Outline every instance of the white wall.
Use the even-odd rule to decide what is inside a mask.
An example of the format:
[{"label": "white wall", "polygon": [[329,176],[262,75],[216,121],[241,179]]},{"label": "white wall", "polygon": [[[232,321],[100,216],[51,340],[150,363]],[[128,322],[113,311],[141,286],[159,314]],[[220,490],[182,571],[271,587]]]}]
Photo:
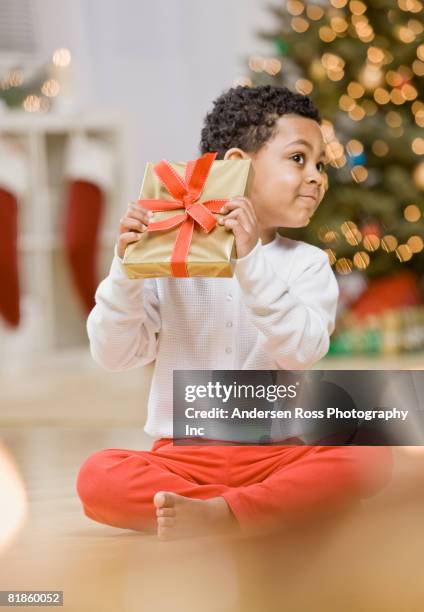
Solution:
[{"label": "white wall", "polygon": [[78,69],[77,80],[78,96],[84,107],[119,108],[129,125],[128,154],[128,193],[122,195],[124,202],[137,196],[145,161],[163,158],[178,159],[193,158],[197,154],[202,120],[214,97],[232,84],[236,78],[246,73],[246,57],[252,53],[273,52],[270,48],[256,37],[257,30],[273,23],[272,18],[266,10],[268,0],[95,0],[37,0],[43,53],[47,54],[61,45],[71,48]]}]

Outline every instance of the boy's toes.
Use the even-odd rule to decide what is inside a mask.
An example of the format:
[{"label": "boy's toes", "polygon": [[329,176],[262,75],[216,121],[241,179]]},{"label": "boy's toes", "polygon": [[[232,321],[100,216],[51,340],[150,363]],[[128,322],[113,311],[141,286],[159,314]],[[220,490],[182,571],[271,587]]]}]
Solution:
[{"label": "boy's toes", "polygon": [[161,507],[156,509],[156,516],[159,517],[174,517],[176,516],[176,512],[174,507],[168,508],[170,507]]},{"label": "boy's toes", "polygon": [[173,529],[168,527],[159,527],[157,533],[158,539],[164,541],[171,540],[173,537]]},{"label": "boy's toes", "polygon": [[172,497],[173,496],[168,493],[163,491],[158,491],[154,496],[153,501],[156,508],[171,507],[174,505],[173,502]]},{"label": "boy's toes", "polygon": [[176,519],[172,517],[158,517],[157,522],[159,531],[163,529],[164,528],[171,528],[175,526],[176,524]]}]

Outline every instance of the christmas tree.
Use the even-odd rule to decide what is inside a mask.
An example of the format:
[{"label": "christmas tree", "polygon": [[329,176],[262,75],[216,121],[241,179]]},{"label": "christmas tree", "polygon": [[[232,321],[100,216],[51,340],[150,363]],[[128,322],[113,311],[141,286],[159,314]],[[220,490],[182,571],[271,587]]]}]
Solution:
[{"label": "christmas tree", "polygon": [[326,249],[334,269],[341,275],[357,270],[369,277],[383,276],[407,268],[422,274],[424,267],[424,136],[421,129],[424,125],[424,102],[418,98],[423,91],[424,55],[423,4],[418,0],[373,0],[366,3],[359,0],[333,0],[329,2],[306,3],[299,0],[289,0],[271,8],[276,20],[276,31],[259,33],[273,45],[273,57],[250,57],[249,64],[251,75],[244,83],[284,85],[300,93],[310,95],[320,110],[328,164],[329,189],[320,208],[307,227],[288,234]]}]

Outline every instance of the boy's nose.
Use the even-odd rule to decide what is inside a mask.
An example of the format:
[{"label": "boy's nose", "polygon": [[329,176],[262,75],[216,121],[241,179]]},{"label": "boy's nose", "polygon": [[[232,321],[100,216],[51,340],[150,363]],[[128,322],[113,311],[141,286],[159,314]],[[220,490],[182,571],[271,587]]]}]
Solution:
[{"label": "boy's nose", "polygon": [[324,174],[320,172],[317,169],[313,170],[313,169],[308,172],[307,177],[307,182],[309,183],[313,183],[311,182],[317,183],[320,187],[323,183],[324,179]]}]

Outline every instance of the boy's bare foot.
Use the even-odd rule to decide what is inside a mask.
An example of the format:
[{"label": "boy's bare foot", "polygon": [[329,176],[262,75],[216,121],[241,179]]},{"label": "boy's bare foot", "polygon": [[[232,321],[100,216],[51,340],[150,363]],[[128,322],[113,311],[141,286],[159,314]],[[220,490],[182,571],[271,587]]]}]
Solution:
[{"label": "boy's bare foot", "polygon": [[156,493],[153,500],[156,507],[157,523],[157,534],[160,540],[171,540],[189,537],[207,535],[228,533],[237,528],[238,524],[227,503],[223,497],[217,497],[206,500],[193,499],[169,492],[160,491]]}]

